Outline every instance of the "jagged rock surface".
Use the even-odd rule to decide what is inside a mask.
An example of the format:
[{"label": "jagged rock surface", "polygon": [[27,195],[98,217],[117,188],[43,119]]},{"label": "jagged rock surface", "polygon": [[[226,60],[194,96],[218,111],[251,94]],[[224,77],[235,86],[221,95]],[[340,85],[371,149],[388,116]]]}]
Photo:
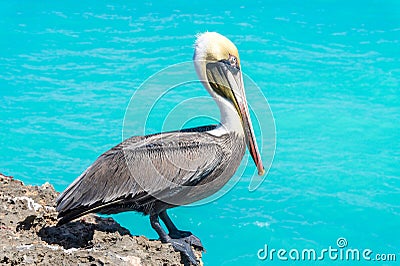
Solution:
[{"label": "jagged rock surface", "polygon": [[[182,258],[179,252],[175,252],[170,244],[164,244],[156,240],[150,240],[142,236],[132,236],[128,230],[122,227],[111,218],[104,218],[91,214],[78,221],[69,223],[56,228],[57,218],[57,213],[55,209],[55,200],[58,194],[49,183],[39,186],[25,186],[22,182],[0,174],[0,265],[189,265],[188,261]],[[196,256],[201,259],[201,252],[196,250]]]}]

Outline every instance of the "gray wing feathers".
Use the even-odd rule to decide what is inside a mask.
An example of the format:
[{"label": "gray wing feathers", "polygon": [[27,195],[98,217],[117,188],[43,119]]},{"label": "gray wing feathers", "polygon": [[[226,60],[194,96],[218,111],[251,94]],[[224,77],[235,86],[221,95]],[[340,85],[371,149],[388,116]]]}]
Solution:
[{"label": "gray wing feathers", "polygon": [[140,200],[149,194],[161,197],[167,197],[179,191],[181,186],[188,185],[193,185],[199,182],[213,170],[220,162],[223,151],[221,146],[214,137],[204,132],[176,132],[147,136],[149,137],[134,137],[126,140],[103,154],[79,177],[57,198],[57,210],[61,213],[73,209],[88,206],[106,204],[122,198],[127,198]]}]

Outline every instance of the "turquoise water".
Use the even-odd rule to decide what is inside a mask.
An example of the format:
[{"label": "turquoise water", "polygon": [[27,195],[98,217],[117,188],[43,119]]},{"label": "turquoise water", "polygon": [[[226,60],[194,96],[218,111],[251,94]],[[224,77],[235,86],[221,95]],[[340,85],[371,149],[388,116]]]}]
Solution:
[{"label": "turquoise water", "polygon": [[[394,253],[400,261],[400,83],[400,2],[396,1],[268,1],[251,4],[240,1],[191,1],[189,7],[182,1],[159,4],[150,2],[70,1],[3,1],[0,5],[0,93],[1,97],[0,120],[0,172],[14,176],[29,184],[41,184],[49,180],[60,192],[103,152],[121,141],[125,111],[134,92],[148,77],[173,64],[191,60],[195,34],[206,30],[219,32],[229,37],[239,48],[243,70],[260,87],[267,98],[275,118],[277,147],[273,164],[265,181],[256,191],[250,193],[247,186],[255,165],[249,163],[244,174],[230,192],[219,199],[202,206],[177,208],[170,211],[179,228],[189,229],[201,238],[207,250],[203,260],[209,265],[264,265],[273,264],[292,265],[293,261],[259,260],[256,252],[267,244],[270,249],[312,248],[319,250],[332,246],[337,248],[336,239],[345,237],[350,248],[370,249],[376,254]],[[151,238],[156,237],[146,218],[132,212],[114,216],[134,234],[144,234]],[[182,98],[207,94],[200,88],[181,94]],[[194,113],[205,106],[192,100],[187,111]],[[252,98],[255,115],[265,108]],[[325,259],[324,264],[340,265],[341,261]],[[159,121],[155,118],[149,122],[149,130]],[[351,261],[346,264],[362,265],[366,262]],[[161,118],[168,114],[159,109]],[[270,152],[265,145],[263,154]],[[378,265],[391,265],[388,261]],[[248,92],[249,102],[253,92]],[[143,132],[144,128],[132,129]]]}]

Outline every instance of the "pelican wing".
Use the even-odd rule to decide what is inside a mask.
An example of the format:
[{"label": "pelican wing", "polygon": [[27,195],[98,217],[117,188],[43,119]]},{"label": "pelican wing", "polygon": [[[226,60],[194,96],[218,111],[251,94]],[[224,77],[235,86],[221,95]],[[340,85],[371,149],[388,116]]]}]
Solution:
[{"label": "pelican wing", "polygon": [[[223,156],[226,152],[221,144],[225,140],[216,141],[216,137],[205,132],[208,128],[203,127],[199,131],[189,130],[152,135],[141,137],[131,137],[103,154],[80,176],[57,198],[57,208],[60,217],[73,213],[71,220],[89,212],[100,212],[107,207],[119,202],[138,202],[142,204],[149,200],[168,198],[179,192],[183,186],[193,186],[199,183],[213,171],[228,156]],[[112,213],[112,211],[105,211],[105,213]]]}]

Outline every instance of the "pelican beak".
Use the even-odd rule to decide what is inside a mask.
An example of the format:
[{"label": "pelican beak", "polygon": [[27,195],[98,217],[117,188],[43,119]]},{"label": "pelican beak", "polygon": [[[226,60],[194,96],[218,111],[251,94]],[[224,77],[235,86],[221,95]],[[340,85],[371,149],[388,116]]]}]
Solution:
[{"label": "pelican beak", "polygon": [[206,75],[211,88],[218,94],[227,99],[232,103],[239,115],[245,135],[247,146],[254,162],[257,167],[259,175],[263,175],[265,171],[263,166],[255,137],[253,128],[249,113],[247,101],[245,95],[242,73],[240,69],[232,66],[224,60],[216,62],[210,62],[206,64]]}]

